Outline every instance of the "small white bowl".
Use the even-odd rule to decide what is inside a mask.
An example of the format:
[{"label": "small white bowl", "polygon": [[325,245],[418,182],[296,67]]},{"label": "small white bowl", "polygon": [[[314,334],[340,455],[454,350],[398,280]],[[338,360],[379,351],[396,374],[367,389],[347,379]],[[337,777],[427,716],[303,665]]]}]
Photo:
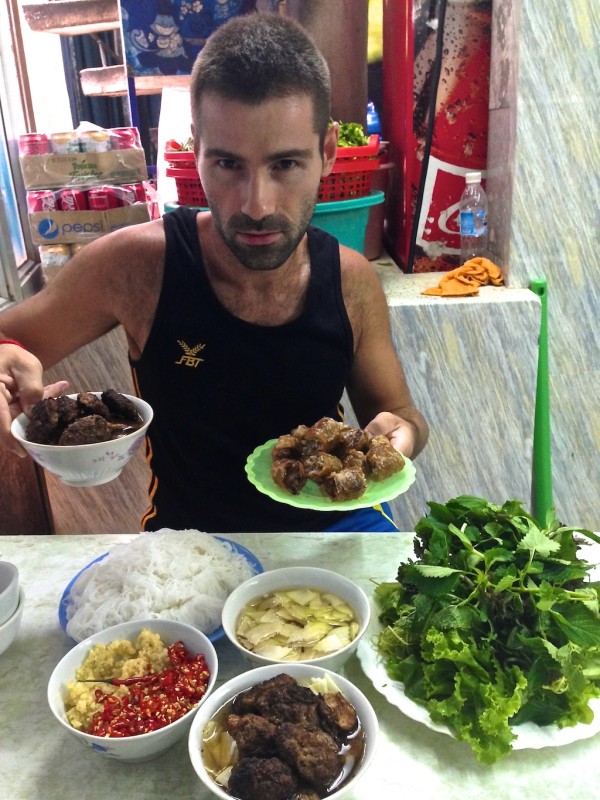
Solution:
[{"label": "small white bowl", "polygon": [[24,589],[20,588],[18,596],[18,604],[16,609],[12,615],[0,625],[0,655],[7,650],[17,636],[21,623],[25,601]]},{"label": "small white bowl", "polygon": [[[370,620],[371,608],[367,595],[359,586],[343,575],[330,570],[305,566],[280,568],[262,573],[249,579],[235,589],[226,599],[222,612],[222,625],[227,637],[246,660],[255,665],[305,663],[312,664],[336,671],[354,654]],[[292,588],[308,588],[329,592],[346,601],[355,612],[359,626],[356,637],[347,645],[341,649],[318,658],[297,661],[279,660],[262,656],[247,649],[239,641],[235,632],[237,620],[246,604],[258,597],[269,592]]]},{"label": "small white bowl", "polygon": [[[51,711],[64,729],[79,742],[96,754],[125,762],[143,762],[151,759],[168,749],[188,733],[194,716],[210,694],[215,684],[218,670],[217,654],[212,644],[202,632],[190,625],[163,619],[152,619],[121,623],[98,633],[81,642],[65,655],[55,668],[49,680],[47,695]],[[120,738],[103,737],[85,733],[72,727],[66,717],[65,702],[68,682],[74,680],[76,671],[83,663],[89,651],[97,644],[106,644],[121,639],[134,640],[144,628],[159,634],[165,644],[172,644],[181,640],[190,653],[204,655],[210,676],[206,692],[198,705],[178,720],[158,730],[135,736]]]},{"label": "small white bowl", "polygon": [[19,574],[17,566],[7,561],[0,561],[0,625],[9,620],[16,610],[19,603]]},{"label": "small white bowl", "polygon": [[[50,445],[31,442],[26,439],[26,431],[29,419],[23,412],[12,421],[11,433],[35,461],[46,470],[56,475],[67,485],[78,487],[86,487],[100,485],[111,481],[119,476],[123,468],[129,461],[142,443],[153,416],[151,405],[136,397],[124,394],[137,408],[143,420],[142,426],[137,430],[120,438],[106,442],[78,445]],[[77,393],[66,396],[76,399]],[[91,392],[99,397],[103,392]]]},{"label": "small white bowl", "polygon": [[327,800],[339,800],[350,788],[354,788],[358,779],[363,777],[371,763],[375,752],[379,728],[377,717],[369,701],[357,687],[344,677],[316,665],[296,663],[274,664],[250,670],[229,680],[216,690],[201,707],[195,717],[189,732],[188,743],[189,754],[194,770],[206,788],[215,796],[223,800],[231,800],[231,796],[214,781],[204,764],[202,756],[202,733],[205,726],[223,706],[234,698],[237,694],[262,682],[284,673],[303,683],[308,683],[311,679],[329,677],[356,710],[365,738],[364,753],[361,761],[355,768],[350,778],[338,789],[327,795]]}]

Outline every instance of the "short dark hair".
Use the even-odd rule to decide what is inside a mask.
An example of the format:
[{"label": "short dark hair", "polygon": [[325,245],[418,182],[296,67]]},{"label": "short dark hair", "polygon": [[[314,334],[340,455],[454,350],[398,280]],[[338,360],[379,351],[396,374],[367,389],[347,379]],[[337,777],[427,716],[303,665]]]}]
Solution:
[{"label": "short dark hair", "polygon": [[201,97],[208,93],[214,93],[225,98],[253,105],[269,99],[299,94],[309,95],[313,102],[315,131],[319,134],[322,145],[330,120],[331,87],[329,70],[325,59],[310,36],[301,25],[290,18],[267,12],[258,12],[233,18],[214,32],[198,55],[191,74],[191,97],[192,119],[197,126]]}]

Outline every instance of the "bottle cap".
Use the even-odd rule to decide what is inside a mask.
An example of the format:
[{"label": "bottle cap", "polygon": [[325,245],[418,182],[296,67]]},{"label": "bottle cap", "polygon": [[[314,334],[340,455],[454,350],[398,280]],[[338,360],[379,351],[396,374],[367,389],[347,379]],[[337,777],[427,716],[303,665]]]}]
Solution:
[{"label": "bottle cap", "polygon": [[480,183],[482,176],[480,171],[475,171],[477,172],[472,172],[466,173],[465,178],[466,183],[469,184],[476,183]]}]

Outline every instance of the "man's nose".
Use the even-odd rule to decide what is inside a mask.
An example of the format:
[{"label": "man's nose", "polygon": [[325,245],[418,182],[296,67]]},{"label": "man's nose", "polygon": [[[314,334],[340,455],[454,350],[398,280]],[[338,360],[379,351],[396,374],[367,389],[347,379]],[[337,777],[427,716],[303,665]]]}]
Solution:
[{"label": "man's nose", "polygon": [[275,188],[271,179],[268,175],[261,173],[255,173],[248,176],[243,188],[242,207],[241,209],[244,214],[253,219],[259,220],[274,213],[276,204],[275,199]]}]

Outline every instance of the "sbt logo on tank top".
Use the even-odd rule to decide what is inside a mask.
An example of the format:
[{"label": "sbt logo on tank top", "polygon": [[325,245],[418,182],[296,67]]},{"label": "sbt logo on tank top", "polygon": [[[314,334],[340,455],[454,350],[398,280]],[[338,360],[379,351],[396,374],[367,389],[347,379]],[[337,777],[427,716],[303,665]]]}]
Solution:
[{"label": "sbt logo on tank top", "polygon": [[204,359],[197,356],[197,353],[202,351],[206,346],[203,344],[198,344],[191,348],[184,340],[177,340],[179,345],[184,351],[179,360],[174,363],[177,365],[182,365],[190,367],[197,367]]}]

